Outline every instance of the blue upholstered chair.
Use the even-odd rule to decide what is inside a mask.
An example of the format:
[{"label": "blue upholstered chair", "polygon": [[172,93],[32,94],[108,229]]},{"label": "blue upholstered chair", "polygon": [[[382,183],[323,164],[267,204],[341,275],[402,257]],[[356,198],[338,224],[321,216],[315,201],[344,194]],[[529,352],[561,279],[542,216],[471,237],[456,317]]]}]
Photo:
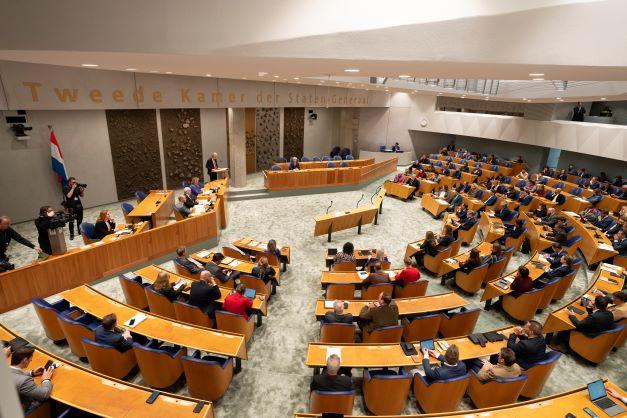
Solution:
[{"label": "blue upholstered chair", "polygon": [[271,167],[271,171],[280,171],[281,169],[281,167],[277,165],[272,165]]},{"label": "blue upholstered chair", "polygon": [[233,374],[233,359],[214,356],[207,356],[201,357],[200,351],[196,351],[193,356],[183,356],[181,360],[183,367],[190,396],[196,398],[210,401],[214,401],[222,397],[228,388],[231,382]]},{"label": "blue upholstered chair", "polygon": [[520,181],[516,182],[515,186],[521,188],[525,186],[526,186],[527,182],[524,180],[518,180]]},{"label": "blue upholstered chair", "polygon": [[343,161],[340,163],[340,167],[349,167],[348,163],[345,161]]},{"label": "blue upholstered chair", "polygon": [[416,372],[413,378],[413,389],[416,400],[420,409],[426,413],[432,413],[453,411],[457,410],[469,384],[471,377],[467,374],[454,378],[432,382],[427,381],[427,378]]},{"label": "blue upholstered chair", "polygon": [[478,199],[482,199],[483,195],[484,195],[484,191],[482,190],[478,190],[476,193],[475,197]]},{"label": "blue upholstered chair", "polygon": [[316,156],[315,156],[311,159],[315,162],[320,162],[321,160],[321,158]]},{"label": "blue upholstered chair", "polygon": [[133,343],[133,350],[136,358],[145,384],[154,388],[163,389],[173,386],[183,374],[183,369],[181,360],[186,350],[178,346],[164,346],[159,342],[154,340],[145,345],[137,343]]},{"label": "blue upholstered chair", "polygon": [[355,396],[355,391],[321,391],[315,390],[310,393],[310,413],[318,414],[327,413],[333,413],[347,415],[351,415],[353,408]]},{"label": "blue upholstered chair", "polygon": [[279,157],[278,160],[279,163],[286,163],[287,161],[287,159],[283,157]]},{"label": "blue upholstered chair", "polygon": [[329,161],[330,159],[331,158],[327,155],[323,155],[325,156],[322,156],[322,161]]},{"label": "blue upholstered chair", "polygon": [[565,185],[563,182],[557,182],[553,184],[553,188],[558,188],[563,189]]},{"label": "blue upholstered chair", "polygon": [[469,373],[470,377],[467,393],[477,408],[485,408],[503,405],[512,404],[516,402],[527,380],[527,375],[523,374],[514,378],[496,378],[483,382],[478,379],[477,374],[474,370]]},{"label": "blue upholstered chair", "polygon": [[342,160],[341,156],[337,155],[336,154],[333,158],[334,161],[338,161]]},{"label": "blue upholstered chair", "polygon": [[300,161],[303,162],[310,162],[310,159],[308,157],[304,156],[302,156]]},{"label": "blue upholstered chair", "polygon": [[403,412],[409,393],[412,380],[412,375],[406,373],[404,368],[400,368],[399,374],[392,370],[370,370],[366,367],[363,372],[363,383],[362,387],[364,400],[367,409],[372,413],[376,415],[397,415]]},{"label": "blue upholstered chair", "polygon": [[130,374],[137,367],[137,361],[132,349],[122,352],[110,345],[96,342],[88,338],[82,338],[82,343],[84,348],[92,370],[117,379],[122,379]]},{"label": "blue upholstered chair", "polygon": [[61,300],[52,304],[40,298],[32,298],[31,302],[45,332],[46,336],[54,342],[59,342],[65,340],[65,335],[59,324],[57,317],[57,314],[62,313],[68,316],[76,309],[70,309],[69,303],[65,300]]},{"label": "blue upholstered chair", "polygon": [[399,325],[393,325],[389,326],[381,327],[376,328],[371,332],[364,331],[362,335],[362,343],[396,343],[400,342],[402,337],[403,331],[403,326]]},{"label": "blue upholstered chair", "polygon": [[527,375],[528,378],[520,395],[526,398],[534,398],[539,395],[561,355],[561,353],[556,351],[550,351],[545,354],[544,359],[526,368],[522,368],[523,372]]},{"label": "blue upholstered chair", "polygon": [[569,344],[571,349],[580,356],[589,361],[596,364],[602,363],[607,357],[614,347],[622,332],[627,326],[617,322],[615,322],[611,328],[598,334],[597,336],[591,338],[584,334],[578,331],[572,331],[569,338]]},{"label": "blue upholstered chair", "polygon": [[498,197],[495,195],[491,195],[485,202],[485,206],[488,207],[494,206],[497,202],[498,201]]},{"label": "blue upholstered chair", "polygon": [[569,193],[575,196],[581,196],[583,189],[580,187],[576,187],[571,189],[570,189]]},{"label": "blue upholstered chair", "polygon": [[123,275],[118,276],[119,282],[124,294],[125,298],[127,304],[141,310],[148,310],[148,302],[144,288],[150,286],[151,283],[142,283],[142,280],[140,276],[136,276],[135,278],[131,279]]},{"label": "blue upholstered chair", "polygon": [[141,191],[137,191],[134,193],[136,198],[138,202],[138,203],[142,201],[146,198],[147,194],[145,192]]},{"label": "blue upholstered chair", "polygon": [[164,295],[154,290],[150,285],[144,288],[148,304],[150,308],[150,312],[168,318],[172,319],[176,319],[176,315],[174,309],[173,303]]},{"label": "blue upholstered chair", "polygon": [[566,242],[563,244],[563,248],[568,254],[572,256],[576,251],[578,247],[578,244],[582,239],[581,235],[575,234],[568,238]]},{"label": "blue upholstered chair", "polygon": [[327,167],[328,168],[336,168],[336,164],[332,162],[328,162]]},{"label": "blue upholstered chair", "polygon": [[354,156],[350,154],[346,156],[345,160],[354,160]]},{"label": "blue upholstered chair", "polygon": [[130,221],[128,217],[128,215],[134,208],[134,206],[128,203],[124,202],[121,205],[121,207],[123,214],[125,218],[126,223],[130,223]]},{"label": "blue upholstered chair", "polygon": [[75,319],[62,313],[58,313],[57,316],[60,326],[64,333],[70,349],[73,354],[80,358],[86,358],[86,353],[81,340],[84,338],[94,339],[94,330],[99,325],[99,321],[87,314],[81,316]]},{"label": "blue upholstered chair", "polygon": [[503,179],[504,182],[510,184],[512,180],[512,177],[510,176],[504,176]]},{"label": "blue upholstered chair", "polygon": [[95,236],[95,225],[91,223],[86,222],[82,222],[80,226],[80,231],[85,245],[91,244],[92,243],[98,241]]}]

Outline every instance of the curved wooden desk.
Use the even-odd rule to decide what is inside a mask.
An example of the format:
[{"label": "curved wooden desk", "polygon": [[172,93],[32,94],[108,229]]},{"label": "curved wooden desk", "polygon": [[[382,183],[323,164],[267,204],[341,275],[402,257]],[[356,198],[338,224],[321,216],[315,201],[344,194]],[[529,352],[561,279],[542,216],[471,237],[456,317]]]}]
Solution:
[{"label": "curved wooden desk", "polygon": [[540,252],[548,248],[552,245],[553,241],[550,240],[541,236],[553,232],[552,228],[542,224],[527,213],[521,211],[519,215],[519,219],[526,220],[527,236],[530,242],[531,253]]},{"label": "curved wooden desk", "polygon": [[422,195],[421,203],[422,209],[426,211],[431,214],[434,218],[438,219],[443,212],[451,205],[448,201],[439,198],[430,193],[427,193]]},{"label": "curved wooden desk", "polygon": [[[467,260],[470,255],[470,251],[443,260],[438,276],[442,276],[446,274],[457,270],[461,267],[461,263]],[[491,253],[492,247],[492,243],[487,242],[483,242],[473,248],[480,252],[480,256],[482,257]]]},{"label": "curved wooden desk", "polygon": [[[253,255],[257,253],[262,253],[267,250],[267,244],[264,242],[256,241],[251,238],[247,237],[243,237],[231,243],[236,247],[246,253]],[[286,264],[290,264],[291,260],[291,254],[289,246],[284,246],[280,248],[281,255],[279,260]]]},{"label": "curved wooden desk", "polygon": [[119,302],[101,293],[89,286],[85,285],[61,293],[60,297],[66,300],[72,305],[97,318],[101,319],[106,315],[112,313],[116,314],[120,325],[124,327],[124,323],[139,313],[145,314],[148,318],[128,330],[143,335],[151,339],[155,339],[184,347],[235,358],[247,359],[246,347],[243,335],[218,331],[193,325],[186,324],[175,320],[154,315]]},{"label": "curved wooden desk", "polygon": [[578,215],[572,212],[562,211],[561,215],[565,217],[569,225],[574,226],[574,234],[581,235],[582,239],[580,243],[579,248],[589,266],[618,254],[613,248],[612,243],[608,237],[597,227],[589,223],[583,223]]},{"label": "curved wooden desk", "polygon": [[[567,413],[572,413],[577,417],[589,417],[582,409],[588,407],[599,417],[607,416],[597,407],[591,401],[586,387],[580,387],[573,390],[544,397],[502,406],[480,409],[455,411],[443,413],[437,413],[414,415],[379,416],[383,418],[433,418],[437,417],[444,418],[481,418],[485,417],[506,418],[560,418],[565,417]],[[614,389],[623,396],[627,396],[627,393],[614,383],[606,381],[606,387]],[[294,418],[308,418],[321,417],[321,414],[295,413]],[[612,398],[620,405],[624,405],[617,398]],[[348,418],[364,418],[357,416],[344,416]]]},{"label": "curved wooden desk", "polygon": [[407,184],[399,183],[388,180],[384,182],[383,187],[386,191],[386,195],[394,196],[402,199],[407,200],[411,194],[415,191],[416,188]]},{"label": "curved wooden desk", "polygon": [[[469,302],[455,292],[449,292],[440,294],[422,296],[411,298],[403,298],[393,299],[399,309],[400,316],[442,312],[460,308],[469,304]],[[356,320],[362,308],[369,303],[374,301],[360,300],[350,300],[348,307],[344,309],[344,313],[348,313],[352,314],[354,319]],[[316,302],[316,307],[315,314],[317,318],[322,318],[328,312],[332,312],[333,309],[324,307],[325,300],[319,299]]]},{"label": "curved wooden desk", "polygon": [[135,223],[142,221],[149,221],[152,228],[166,225],[173,210],[174,206],[174,191],[170,190],[151,190],[148,195],[126,216],[130,222]]},{"label": "curved wooden desk", "polygon": [[[360,273],[356,272],[344,272],[326,271],[322,272],[321,284],[323,287],[330,284],[354,284],[359,288],[362,282],[366,277],[367,273],[360,277]],[[384,271],[389,274],[391,282],[394,283],[395,277],[397,273],[401,271],[401,269],[396,269]]]},{"label": "curved wooden desk", "polygon": [[[68,361],[34,346],[35,352],[29,368],[34,369],[44,366],[49,359],[62,365],[55,370],[52,380],[53,386],[51,394],[52,399],[66,405],[101,416],[112,417],[140,417],[144,418],[153,417],[157,418],[166,417],[213,418],[213,406],[211,402],[206,402],[199,414],[193,412],[199,400],[173,394],[162,392],[153,404],[147,404],[146,399],[153,393],[152,389],[109,377]],[[0,339],[8,341],[18,336],[0,324]],[[36,383],[40,383],[41,378],[35,377]]]},{"label": "curved wooden desk", "polygon": [[505,235],[505,229],[502,220],[496,217],[492,214],[489,214],[485,211],[483,211],[479,220],[479,225],[478,229],[481,231],[485,242],[493,242]]}]

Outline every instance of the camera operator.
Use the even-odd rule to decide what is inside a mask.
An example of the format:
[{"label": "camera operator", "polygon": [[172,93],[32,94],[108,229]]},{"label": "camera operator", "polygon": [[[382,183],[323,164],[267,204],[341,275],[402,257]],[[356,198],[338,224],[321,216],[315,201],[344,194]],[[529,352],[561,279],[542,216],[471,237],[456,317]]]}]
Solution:
[{"label": "camera operator", "polygon": [[80,228],[83,218],[83,208],[81,198],[84,194],[84,189],[88,186],[85,184],[79,184],[74,177],[70,177],[66,186],[63,187],[64,200],[63,205],[66,209],[69,215],[69,222],[70,240],[74,240],[74,220],[76,220],[77,226],[77,234],[80,235]]},{"label": "camera operator", "polygon": [[53,209],[49,206],[41,206],[39,216],[34,222],[38,232],[38,240],[39,246],[44,253],[50,255],[52,254],[52,250],[48,232],[48,230],[55,229],[59,227],[63,227],[65,224],[65,216],[62,211],[55,213]]}]

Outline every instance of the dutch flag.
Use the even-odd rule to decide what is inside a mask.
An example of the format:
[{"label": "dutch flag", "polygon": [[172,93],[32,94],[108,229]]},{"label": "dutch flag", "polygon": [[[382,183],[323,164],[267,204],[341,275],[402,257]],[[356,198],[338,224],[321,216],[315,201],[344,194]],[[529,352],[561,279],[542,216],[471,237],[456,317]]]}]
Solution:
[{"label": "dutch flag", "polygon": [[50,130],[51,159],[52,169],[56,174],[58,182],[65,184],[68,178],[67,171],[64,162],[62,153],[57,140],[54,134],[54,130]]}]

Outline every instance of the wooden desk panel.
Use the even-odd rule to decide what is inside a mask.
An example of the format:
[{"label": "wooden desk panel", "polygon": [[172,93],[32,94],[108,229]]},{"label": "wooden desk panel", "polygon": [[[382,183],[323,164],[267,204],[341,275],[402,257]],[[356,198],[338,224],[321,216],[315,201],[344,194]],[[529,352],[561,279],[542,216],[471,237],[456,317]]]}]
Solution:
[{"label": "wooden desk panel", "polygon": [[485,211],[483,211],[479,220],[479,224],[478,228],[482,233],[485,242],[493,242],[505,235],[505,229],[502,220],[494,216],[489,214]]},{"label": "wooden desk panel", "polygon": [[[199,413],[193,412],[198,400],[169,393],[163,391],[153,404],[146,404],[146,399],[152,394],[152,389],[109,377],[93,371],[54,355],[34,346],[35,350],[29,369],[36,369],[45,365],[49,359],[61,365],[55,369],[52,379],[53,385],[51,393],[51,398],[63,404],[101,416],[114,417],[153,418],[170,417],[213,418],[213,406],[211,402],[207,402]],[[18,336],[0,324],[0,339],[9,341]],[[35,380],[39,385],[42,378],[36,376]]]},{"label": "wooden desk panel", "polygon": [[373,222],[377,213],[379,208],[373,205],[367,205],[346,211],[338,211],[323,215],[314,216],[315,225],[314,230],[314,237],[328,234],[330,228],[331,232],[335,232],[352,228],[358,227],[360,220],[362,226]]},{"label": "wooden desk panel", "polygon": [[562,211],[561,215],[567,219],[567,223],[575,228],[573,233],[581,235],[582,239],[579,245],[579,248],[589,266],[606,259],[619,253],[613,249],[611,240],[597,227],[589,223],[583,223],[578,215],[572,212]]},{"label": "wooden desk panel", "polygon": [[548,248],[552,245],[552,241],[542,236],[552,232],[552,228],[542,224],[534,219],[533,217],[523,211],[519,212],[519,219],[526,220],[527,236],[530,242],[531,253],[540,252]]},{"label": "wooden desk panel", "polygon": [[85,285],[61,293],[60,297],[66,300],[72,305],[97,318],[102,319],[106,314],[116,313],[120,326],[138,313],[144,313],[148,318],[129,330],[144,336],[188,348],[200,350],[226,356],[247,359],[246,347],[243,335],[218,331],[186,324],[181,322],[151,314],[134,308],[110,298],[89,286]]},{"label": "wooden desk panel", "polygon": [[[358,287],[360,287],[363,280],[360,277],[358,272],[345,272],[323,271],[321,279],[321,285],[325,286],[329,284],[354,284]],[[395,277],[402,269],[396,269],[392,270],[386,270],[385,272],[389,274],[391,282],[394,283]]]},{"label": "wooden desk panel", "polygon": [[383,187],[387,195],[395,196],[405,200],[409,198],[410,195],[414,192],[415,188],[406,184],[397,183],[388,180],[384,182]]},{"label": "wooden desk panel", "polygon": [[130,221],[134,223],[145,220],[150,220],[153,228],[165,225],[169,222],[169,218],[174,208],[174,191],[168,190],[152,190],[127,216]]},{"label": "wooden desk panel", "polygon": [[411,257],[415,254],[420,250],[420,246],[424,243],[425,239],[424,239],[416,241],[412,242],[411,242],[407,244],[405,253],[404,257]]},{"label": "wooden desk panel", "polygon": [[432,194],[428,193],[422,195],[421,204],[422,208],[437,218],[450,206],[449,202],[438,198]]},{"label": "wooden desk panel", "polygon": [[[460,308],[469,304],[469,302],[455,292],[449,292],[440,294],[423,296],[411,298],[403,298],[393,299],[399,309],[399,316],[441,312]],[[344,309],[344,313],[351,313],[356,320],[362,308],[369,303],[374,301],[356,300],[350,300],[348,307]],[[333,308],[327,309],[324,306],[324,300],[318,299],[316,303],[316,308],[315,315],[322,318],[326,312],[332,312]]]},{"label": "wooden desk panel", "polygon": [[[183,293],[189,295],[190,290],[189,288],[195,280],[182,276],[158,266],[154,265],[151,265],[135,271],[133,273],[142,277],[143,281],[153,283],[156,281],[157,275],[162,271],[170,275],[171,282],[176,282],[180,281],[184,282],[187,288]],[[263,295],[264,299],[263,301],[256,296],[253,301],[252,309],[259,312],[266,317],[267,313],[267,295]],[[234,289],[220,286],[219,287],[222,296],[215,302],[223,303],[225,298],[233,292]]]},{"label": "wooden desk panel", "polygon": [[[149,225],[147,221],[143,221],[135,225],[135,229],[132,233],[128,234],[120,235],[112,234],[108,235],[100,240],[105,243],[114,242],[118,240],[127,238],[131,236],[145,231],[149,229]],[[116,224],[116,231],[121,231],[125,229],[130,225],[127,224]]]},{"label": "wooden desk panel", "polygon": [[[510,288],[504,289],[495,284],[504,277],[513,277],[516,273],[517,269],[515,271],[505,274],[498,278],[488,283],[485,288],[480,301],[485,301],[493,298],[503,296],[512,292]],[[545,271],[544,269],[535,267],[534,262],[540,262],[548,268],[549,264],[538,252],[525,264],[529,271],[529,275],[532,280],[538,279]]]},{"label": "wooden desk panel", "polygon": [[[264,253],[267,249],[267,244],[264,242],[256,241],[251,238],[247,237],[243,237],[238,240],[233,242],[232,244],[244,252],[249,254]],[[280,247],[281,257],[281,261],[290,264],[291,258],[291,254],[290,247],[286,246]],[[254,242],[260,243],[256,245],[252,245],[253,241]]]}]

